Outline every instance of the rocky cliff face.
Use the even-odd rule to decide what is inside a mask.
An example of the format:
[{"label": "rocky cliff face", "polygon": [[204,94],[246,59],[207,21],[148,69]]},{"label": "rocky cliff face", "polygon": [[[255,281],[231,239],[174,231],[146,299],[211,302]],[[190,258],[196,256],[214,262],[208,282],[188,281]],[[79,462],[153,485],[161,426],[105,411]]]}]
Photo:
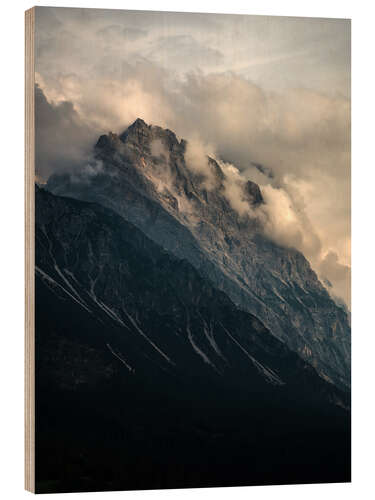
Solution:
[{"label": "rocky cliff face", "polygon": [[[224,377],[220,383],[225,385],[233,378],[237,387],[242,385],[241,379],[245,376],[245,388],[251,379],[252,387],[247,388],[251,393],[254,387],[263,386],[264,391],[273,386],[288,392],[291,387],[305,393],[305,383],[309,385],[308,398],[312,399],[316,388],[317,397],[341,406],[348,406],[348,396],[322,380],[313,368],[272,335],[256,317],[237,308],[224,293],[214,288],[210,282],[202,277],[187,260],[179,260],[162,249],[135,227],[116,214],[98,205],[55,196],[37,187],[36,208],[36,276],[59,300],[68,300],[105,324],[114,325],[124,331],[123,336],[129,338],[129,346],[124,338],[119,340],[124,354],[123,364],[131,373],[145,369],[144,364],[154,365],[171,373],[179,373],[185,379],[194,373],[206,378]],[[101,343],[107,345],[105,331]],[[118,345],[113,345],[113,352],[118,352]],[[139,343],[139,353],[133,351]]]},{"label": "rocky cliff face", "polygon": [[[206,159],[211,173],[211,185],[207,187],[207,179],[200,173],[188,168],[186,161],[186,141],[178,140],[172,131],[148,125],[139,119],[121,135],[111,134],[101,136],[96,145],[92,165],[73,175],[66,174],[51,177],[46,188],[57,194],[62,194],[89,201],[94,201],[112,209],[137,226],[150,238],[176,256],[188,260],[200,273],[228,295],[238,307],[255,315],[274,335],[316,368],[322,377],[342,387],[350,385],[350,329],[346,312],[335,304],[302,254],[296,250],[279,246],[266,238],[256,217],[239,215],[232,207],[225,195],[226,176],[219,164],[212,158]],[[255,212],[264,202],[258,186],[250,181],[243,186],[242,198]]]},{"label": "rocky cliff face", "polygon": [[39,492],[111,489],[158,488],[334,481],[347,481],[350,476],[349,396],[321,378],[313,368],[268,331],[256,317],[241,310],[188,262],[169,254],[121,216],[99,205],[56,196],[37,187],[36,196],[36,350],[37,458],[37,487]]}]

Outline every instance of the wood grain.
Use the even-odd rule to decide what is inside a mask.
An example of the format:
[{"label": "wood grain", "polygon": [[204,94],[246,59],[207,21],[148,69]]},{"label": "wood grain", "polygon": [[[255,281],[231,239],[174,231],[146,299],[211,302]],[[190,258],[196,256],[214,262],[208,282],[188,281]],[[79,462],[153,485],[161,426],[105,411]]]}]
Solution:
[{"label": "wood grain", "polygon": [[35,14],[35,8],[25,11],[25,489],[35,493],[35,306],[34,301],[35,297],[34,290],[35,242],[35,119],[35,94],[34,90],[35,78],[34,52]]}]

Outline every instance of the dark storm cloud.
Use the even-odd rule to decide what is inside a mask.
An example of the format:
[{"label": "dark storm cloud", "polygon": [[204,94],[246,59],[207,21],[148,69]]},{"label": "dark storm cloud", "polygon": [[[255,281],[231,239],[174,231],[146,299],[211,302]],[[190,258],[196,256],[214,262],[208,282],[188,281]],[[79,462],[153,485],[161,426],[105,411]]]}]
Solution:
[{"label": "dark storm cloud", "polygon": [[55,104],[48,102],[41,88],[35,86],[35,100],[36,132],[35,142],[36,146],[36,174],[39,179],[46,180],[51,173],[61,170],[70,169],[81,162],[91,149],[96,134],[94,130],[81,120],[74,108],[71,102],[65,101]]}]

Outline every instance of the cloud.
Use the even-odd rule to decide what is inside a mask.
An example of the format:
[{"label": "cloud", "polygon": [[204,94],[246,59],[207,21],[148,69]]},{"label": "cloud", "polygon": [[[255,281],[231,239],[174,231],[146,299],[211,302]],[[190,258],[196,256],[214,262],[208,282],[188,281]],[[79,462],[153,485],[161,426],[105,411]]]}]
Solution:
[{"label": "cloud", "polygon": [[343,299],[350,309],[351,299],[351,275],[350,266],[342,265],[339,261],[338,255],[333,251],[329,251],[322,260],[319,267],[319,273],[322,278],[328,279],[331,284],[330,291],[332,295]]},{"label": "cloud", "polygon": [[[99,135],[112,130],[119,133],[138,117],[149,123],[166,127],[188,140],[187,163],[192,170],[206,176],[207,189],[211,187],[205,156],[214,154],[237,170],[242,177],[258,183],[267,203],[267,229],[269,236],[281,244],[298,248],[304,253],[318,273],[324,268],[338,295],[347,297],[350,275],[346,272],[339,276],[333,270],[340,266],[350,270],[350,86],[350,24],[336,20],[298,20],[291,18],[192,15],[107,11],[105,16],[95,11],[62,9],[37,9],[36,69],[38,82],[46,98],[39,95],[37,118],[37,164],[42,176],[46,176],[55,170],[77,162]],[[226,181],[225,192],[230,205],[241,214],[246,213],[246,204],[240,194],[241,182],[233,171],[232,182]],[[337,256],[337,265],[325,258],[331,251]]]},{"label": "cloud", "polygon": [[[291,90],[282,94],[268,93],[250,81],[230,73],[205,75],[198,72],[187,74],[179,89],[179,94],[184,97],[179,102],[180,108],[178,115],[184,118],[176,126],[184,129],[184,135],[188,134],[190,129],[196,129],[198,120],[203,141],[217,145],[220,156],[226,158],[243,170],[253,162],[267,165],[280,174],[297,173],[305,177],[307,173],[306,158],[310,163],[309,168],[311,173],[319,169],[324,172],[326,162],[331,160],[330,171],[334,174],[349,173],[349,167],[345,162],[350,151],[350,102],[341,97],[333,98],[311,91],[300,89]],[[305,159],[302,163],[301,154]]]},{"label": "cloud", "polygon": [[160,139],[154,139],[151,143],[150,147],[152,156],[154,156],[157,158],[163,157],[164,156],[169,162],[169,152],[168,150]]},{"label": "cloud", "polygon": [[224,189],[224,195],[233,209],[241,216],[259,217],[260,213],[255,213],[250,204],[248,199],[246,199],[245,190],[245,186],[246,180],[235,166],[231,164],[218,159],[218,162],[225,176],[223,183]]},{"label": "cloud", "polygon": [[147,30],[127,26],[123,26],[118,24],[114,24],[101,29],[97,32],[98,36],[104,40],[109,43],[113,43],[115,41],[120,42],[124,42],[128,41],[137,40],[147,35]]},{"label": "cloud", "polygon": [[[306,203],[312,195],[316,196],[314,184],[294,176],[286,176],[278,183],[274,181],[274,176],[269,174],[268,169],[260,169],[253,166],[243,172],[229,163],[216,158],[225,176],[223,183],[224,189],[224,195],[233,209],[241,216],[255,218],[259,221],[265,234],[269,239],[282,246],[299,250],[306,256],[336,302],[340,303],[344,302],[350,309],[350,266],[341,263],[337,252],[331,250],[327,251],[327,247],[324,243],[324,224],[319,224],[319,231],[310,220],[306,208]],[[207,154],[213,155],[212,150],[206,149],[204,143],[197,141],[192,144],[187,164],[193,171],[202,175],[209,179],[212,174],[207,161]],[[244,187],[247,179],[255,180],[261,187],[264,204],[254,208],[246,197]],[[257,179],[255,173],[259,173]]]},{"label": "cloud", "polygon": [[104,73],[103,77],[93,78],[89,75],[78,75],[74,73],[59,75],[57,79],[36,73],[36,79],[39,85],[44,91],[49,101],[59,102],[66,101],[74,103],[74,108],[82,119],[92,128],[104,130],[113,130],[120,131],[139,117],[150,123],[166,126],[171,122],[174,113],[171,103],[172,95],[166,88],[168,77],[164,70],[148,62],[142,61],[131,64],[119,62],[114,70],[112,64],[108,68],[109,61],[102,60],[96,63],[98,73]]},{"label": "cloud", "polygon": [[262,193],[266,205],[264,209],[265,216],[265,233],[269,238],[282,246],[293,247],[302,250],[304,237],[303,232],[299,218],[293,207],[292,201],[286,192],[282,189],[278,188],[274,188],[270,185],[262,186]]},{"label": "cloud", "polygon": [[67,101],[62,101],[56,104],[48,102],[42,90],[36,85],[35,92],[35,100],[36,132],[35,140],[36,154],[36,172],[39,179],[45,181],[51,174],[61,170],[72,169],[76,166],[81,165],[83,158],[88,157],[93,146],[97,131],[93,129],[84,121],[80,117],[75,110],[73,104]]},{"label": "cloud", "polygon": [[[183,83],[181,104],[174,126],[180,135],[188,135],[194,128],[198,129],[202,141],[213,144],[218,156],[233,164],[248,178],[260,184],[268,199],[268,207],[274,208],[269,215],[268,233],[275,241],[287,246],[294,246],[304,253],[318,273],[322,257],[331,249],[337,253],[341,265],[350,267],[350,102],[341,96],[331,97],[307,89],[297,89],[279,94],[266,92],[251,82],[232,74],[206,75],[194,73],[187,76]],[[246,209],[234,186],[227,191],[241,214]],[[264,165],[273,172],[273,177],[259,171],[253,163]],[[337,295],[348,298],[348,293],[343,293],[344,285],[337,288]],[[345,287],[349,290],[349,281],[347,277]]]},{"label": "cloud", "polygon": [[153,42],[151,51],[145,53],[147,58],[159,64],[163,67],[169,67],[173,64],[174,70],[186,68],[186,61],[190,62],[191,67],[196,68],[205,67],[207,64],[212,65],[219,64],[223,58],[223,54],[218,50],[199,42],[191,34],[179,34],[170,36],[162,36]]},{"label": "cloud", "polygon": [[195,174],[203,177],[203,182],[206,189],[210,190],[214,188],[216,184],[216,180],[210,167],[208,157],[215,157],[214,147],[203,142],[202,141],[197,133],[193,133],[186,143],[185,155],[186,166]]}]

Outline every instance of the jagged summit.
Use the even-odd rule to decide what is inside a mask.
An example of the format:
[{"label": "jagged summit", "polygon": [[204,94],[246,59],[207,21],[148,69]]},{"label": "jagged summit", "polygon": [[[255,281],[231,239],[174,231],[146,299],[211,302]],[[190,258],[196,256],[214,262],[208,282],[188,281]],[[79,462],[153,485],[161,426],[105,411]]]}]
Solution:
[{"label": "jagged summit", "polygon": [[[184,139],[179,140],[174,132],[169,129],[147,124],[143,119],[138,118],[119,135],[111,132],[106,135],[100,136],[95,147],[101,159],[107,159],[117,151],[126,158],[130,156],[132,161],[144,168],[147,163],[147,172],[155,170],[155,161],[159,167],[161,163],[160,158],[163,156],[172,172],[173,177],[169,176],[169,181],[173,180],[179,185],[183,184],[186,193],[186,185],[190,184],[189,196],[202,186],[198,186],[203,180],[204,192],[207,186],[204,182],[205,176],[187,169],[185,157],[188,142]],[[243,196],[254,208],[265,202],[264,201],[259,186],[251,181],[247,181],[243,187],[244,191]],[[216,183],[216,188],[222,188],[226,177],[218,162],[213,157],[207,156],[207,165]],[[155,174],[160,177],[162,173],[157,167]],[[193,188],[190,183],[196,184]]]},{"label": "jagged summit", "polygon": [[137,118],[130,126],[119,135],[119,139],[124,143],[135,143],[143,146],[150,147],[152,142],[159,139],[166,147],[172,150],[177,148],[181,150],[182,145],[176,136],[174,132],[169,129],[165,129],[159,126],[148,124],[141,118]]},{"label": "jagged summit", "polygon": [[162,148],[167,155],[174,153],[180,155],[184,155],[187,143],[183,138],[180,142],[175,133],[169,129],[154,125],[150,125],[140,118],[137,118],[134,122],[119,135],[112,132],[100,136],[95,146],[95,150],[100,156],[114,153],[116,151],[124,155],[133,154],[134,150],[137,150],[139,154],[153,154]]},{"label": "jagged summit", "polygon": [[119,146],[120,142],[125,143],[128,141],[143,143],[150,139],[151,139],[151,125],[146,124],[146,122],[140,118],[137,118],[134,122],[125,129],[122,133],[118,134],[111,132],[101,135],[96,143],[96,147],[101,149],[105,149],[109,147],[114,147]]},{"label": "jagged summit", "polygon": [[130,129],[138,128],[139,129],[150,128],[151,125],[149,125],[142,119],[138,117],[133,123],[133,124],[128,127]]},{"label": "jagged summit", "polygon": [[96,149],[101,149],[105,150],[116,149],[116,145],[118,144],[119,140],[119,139],[118,135],[112,132],[109,132],[108,135],[101,135],[98,140],[95,146]]},{"label": "jagged summit", "polygon": [[256,183],[249,180],[248,180],[245,185],[245,191],[248,196],[249,201],[253,204],[251,205],[257,206],[265,202],[264,201],[264,200],[259,187]]},{"label": "jagged summit", "polygon": [[144,122],[144,120],[137,118],[130,126],[121,133],[119,137],[122,142],[125,142],[129,137],[141,140],[142,137],[147,138],[151,134],[149,134],[151,127]]}]

